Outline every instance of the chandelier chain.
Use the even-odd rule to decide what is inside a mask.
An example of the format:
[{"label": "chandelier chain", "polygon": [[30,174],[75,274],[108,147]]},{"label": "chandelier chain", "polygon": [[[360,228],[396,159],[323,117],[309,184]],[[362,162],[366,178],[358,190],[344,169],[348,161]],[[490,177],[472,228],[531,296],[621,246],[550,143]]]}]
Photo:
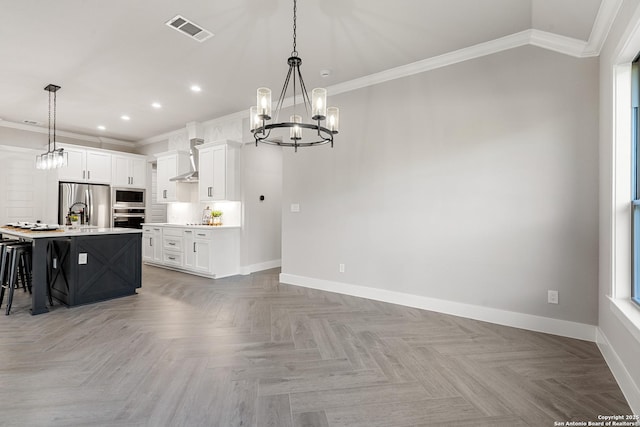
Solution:
[{"label": "chandelier chain", "polygon": [[293,47],[292,56],[296,56],[298,55],[297,48],[297,22],[296,24],[297,18],[297,2],[298,1],[294,0],[293,19]]}]

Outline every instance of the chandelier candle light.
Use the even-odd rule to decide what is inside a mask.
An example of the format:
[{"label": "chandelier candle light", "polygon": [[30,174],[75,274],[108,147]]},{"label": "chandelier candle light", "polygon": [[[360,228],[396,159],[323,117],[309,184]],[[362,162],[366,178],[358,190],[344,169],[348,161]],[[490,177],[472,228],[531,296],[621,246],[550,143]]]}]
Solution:
[{"label": "chandelier candle light", "polygon": [[[64,148],[56,149],[56,96],[57,92],[61,87],[53,84],[49,84],[43,89],[49,92],[49,107],[48,136],[48,152],[36,156],[36,168],[45,170],[54,169],[67,166],[68,160],[68,154],[64,152]],[[53,139],[52,136],[52,120],[51,116],[52,104],[52,92],[53,94]]]},{"label": "chandelier candle light", "polygon": [[[323,88],[314,88],[310,99],[300,70],[301,60],[296,49],[296,33],[297,1],[294,0],[293,17],[293,51],[287,61],[289,68],[282,90],[277,103],[274,123],[268,123],[272,117],[271,89],[262,87],[257,90],[257,105],[250,108],[250,128],[257,146],[259,142],[281,146],[292,147],[297,151],[297,147],[306,147],[330,143],[333,148],[333,136],[338,133],[339,123],[339,109],[335,107],[327,107],[327,91]],[[278,122],[279,115],[292,77],[293,79],[293,113],[288,122]],[[285,129],[289,129],[288,141],[282,136],[271,136],[271,130],[276,129]],[[311,123],[303,122],[303,118],[297,110],[301,109],[299,103],[303,106],[307,116],[311,110]],[[307,141],[303,139],[303,129],[313,130],[312,135]]]}]

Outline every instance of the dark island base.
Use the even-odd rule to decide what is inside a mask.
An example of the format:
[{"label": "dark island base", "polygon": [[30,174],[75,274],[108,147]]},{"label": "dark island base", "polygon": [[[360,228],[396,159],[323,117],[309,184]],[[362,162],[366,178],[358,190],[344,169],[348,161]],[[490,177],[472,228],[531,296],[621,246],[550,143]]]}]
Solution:
[{"label": "dark island base", "polygon": [[109,234],[100,236],[87,236],[69,237],[51,240],[48,249],[52,262],[48,269],[52,296],[60,302],[68,306],[81,305],[136,294],[136,289],[141,286],[141,234]]}]

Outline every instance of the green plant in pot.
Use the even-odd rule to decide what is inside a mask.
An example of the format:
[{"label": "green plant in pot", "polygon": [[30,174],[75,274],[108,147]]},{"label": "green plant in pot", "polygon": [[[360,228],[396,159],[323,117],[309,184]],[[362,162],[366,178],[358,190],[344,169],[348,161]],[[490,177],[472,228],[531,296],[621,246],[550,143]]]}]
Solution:
[{"label": "green plant in pot", "polygon": [[213,219],[213,225],[217,226],[222,225],[222,218],[223,212],[219,210],[213,210],[211,213],[211,215]]}]

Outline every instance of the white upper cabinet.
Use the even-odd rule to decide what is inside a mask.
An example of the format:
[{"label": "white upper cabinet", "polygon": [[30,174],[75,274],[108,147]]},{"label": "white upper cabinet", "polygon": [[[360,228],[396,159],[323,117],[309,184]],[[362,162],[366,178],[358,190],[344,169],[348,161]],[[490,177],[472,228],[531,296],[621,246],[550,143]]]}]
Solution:
[{"label": "white upper cabinet", "polygon": [[144,156],[124,155],[114,155],[112,157],[112,185],[120,187],[145,188],[146,180],[146,159]]},{"label": "white upper cabinet", "polygon": [[239,198],[239,163],[241,144],[233,141],[224,140],[201,145],[196,147],[199,151],[199,163],[198,167],[199,175],[199,201],[207,201],[236,200]]},{"label": "white upper cabinet", "polygon": [[171,178],[190,171],[190,166],[189,153],[178,151],[157,154],[157,203],[179,202],[178,201],[188,202],[190,193],[180,186],[195,185],[193,184],[187,184],[170,181]]},{"label": "white upper cabinet", "polygon": [[64,146],[64,151],[68,153],[68,166],[58,169],[58,179],[61,181],[86,182],[111,184],[112,173],[111,166],[112,156],[108,152]]}]

